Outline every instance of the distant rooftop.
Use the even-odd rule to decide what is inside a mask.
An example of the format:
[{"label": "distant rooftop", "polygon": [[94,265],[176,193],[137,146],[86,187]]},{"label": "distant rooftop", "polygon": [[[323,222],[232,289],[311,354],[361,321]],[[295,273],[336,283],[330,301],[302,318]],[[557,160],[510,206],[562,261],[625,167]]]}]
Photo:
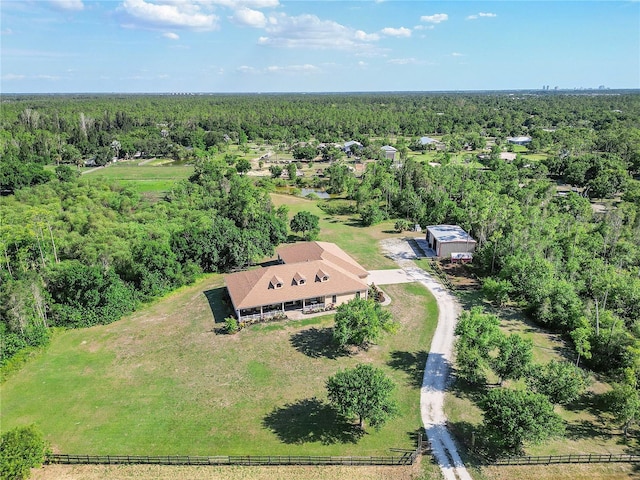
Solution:
[{"label": "distant rooftop", "polygon": [[437,140],[434,139],[429,137],[424,136],[419,139],[419,143],[423,145],[437,143]]},{"label": "distant rooftop", "polygon": [[431,234],[434,237],[440,242],[475,242],[475,240],[466,232],[460,227],[456,225],[435,225],[433,226],[428,226],[427,229]]},{"label": "distant rooftop", "polygon": [[381,150],[383,150],[387,152],[397,152],[397,149],[392,146],[386,145],[381,147]]},{"label": "distant rooftop", "polygon": [[514,137],[508,137],[507,140],[509,143],[513,143],[518,144],[527,143],[531,142],[532,138],[528,136],[518,136]]}]

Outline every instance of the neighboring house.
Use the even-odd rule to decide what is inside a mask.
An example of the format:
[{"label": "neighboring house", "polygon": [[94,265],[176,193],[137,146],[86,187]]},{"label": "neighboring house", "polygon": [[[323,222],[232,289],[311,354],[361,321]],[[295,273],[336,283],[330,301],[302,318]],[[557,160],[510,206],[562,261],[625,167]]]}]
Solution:
[{"label": "neighboring house", "polygon": [[349,141],[344,143],[344,145],[341,149],[349,156],[351,156],[354,151],[358,151],[362,149],[363,145],[359,142],[355,141]]},{"label": "neighboring house", "polygon": [[383,152],[386,159],[389,159],[395,162],[398,158],[398,153],[397,149],[392,146],[388,145],[387,145],[380,147]]},{"label": "neighboring house", "polygon": [[507,140],[508,143],[519,145],[525,145],[531,142],[532,138],[528,136],[517,136],[515,137],[508,137]]},{"label": "neighboring house", "polygon": [[436,144],[439,142],[438,141],[434,139],[429,137],[423,136],[418,141],[419,144],[424,146],[429,145]]},{"label": "neighboring house", "polygon": [[422,136],[424,137],[419,138],[416,143],[419,148],[423,149],[440,149],[444,148],[444,144],[437,140],[426,136]]},{"label": "neighboring house", "polygon": [[302,311],[319,309],[334,308],[354,298],[366,298],[368,291],[366,280],[368,272],[335,244],[324,242],[304,242],[284,246],[277,251],[280,264],[226,275],[224,279],[237,317],[241,321],[256,318],[266,318],[292,311]]},{"label": "neighboring house", "polygon": [[437,257],[451,258],[452,254],[461,253],[471,253],[475,250],[476,242],[471,236],[460,227],[456,225],[439,225],[427,227],[426,239],[431,249],[435,251]]}]

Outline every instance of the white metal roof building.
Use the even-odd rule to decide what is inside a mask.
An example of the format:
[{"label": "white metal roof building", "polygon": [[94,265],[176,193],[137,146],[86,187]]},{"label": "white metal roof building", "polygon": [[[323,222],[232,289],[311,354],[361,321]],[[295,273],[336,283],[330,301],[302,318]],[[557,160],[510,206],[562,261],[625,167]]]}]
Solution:
[{"label": "white metal roof building", "polygon": [[524,145],[530,143],[532,140],[532,138],[528,136],[518,136],[514,137],[508,137],[507,140],[510,143],[520,145]]},{"label": "white metal roof building", "polygon": [[429,246],[435,252],[437,257],[451,257],[451,253],[456,253],[467,252],[471,253],[475,250],[476,242],[471,236],[460,227],[456,225],[434,225],[427,227],[426,239]]}]

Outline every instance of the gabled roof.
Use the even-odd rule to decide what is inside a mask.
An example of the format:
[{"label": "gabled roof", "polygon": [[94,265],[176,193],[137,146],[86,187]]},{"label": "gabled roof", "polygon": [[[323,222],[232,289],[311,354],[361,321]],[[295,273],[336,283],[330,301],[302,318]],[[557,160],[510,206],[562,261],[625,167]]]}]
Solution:
[{"label": "gabled roof", "polygon": [[435,143],[437,143],[437,140],[434,139],[429,137],[424,136],[419,139],[419,143],[423,145]]},{"label": "gabled roof", "polygon": [[[279,258],[285,263],[268,267],[239,272],[225,276],[225,282],[235,309],[245,309],[303,299],[357,292],[368,289],[366,281],[367,271],[335,244],[326,242],[302,242],[283,246],[278,250]],[[281,287],[275,289],[275,283],[280,283]]]},{"label": "gabled roof", "polygon": [[[368,286],[362,279],[336,266],[322,260],[317,260],[293,264],[283,264],[225,275],[225,282],[235,309],[245,309],[303,299],[349,293],[366,290]],[[282,279],[282,287],[275,289],[269,285],[274,277]],[[303,285],[292,281],[297,274],[308,279]],[[328,277],[327,281],[322,281],[322,277]]]},{"label": "gabled roof", "polygon": [[381,150],[383,150],[386,152],[397,152],[397,150],[395,147],[388,145],[386,145],[381,147]]},{"label": "gabled roof", "polygon": [[361,278],[366,278],[368,272],[339,247],[334,243],[315,241],[313,242],[302,242],[283,246],[277,250],[279,258],[286,264],[319,260],[323,260],[332,263],[341,268]]},{"label": "gabled roof", "polygon": [[344,143],[344,148],[347,149],[351,147],[353,145],[357,145],[358,147],[362,147],[362,145],[360,142],[356,141],[348,141]]}]

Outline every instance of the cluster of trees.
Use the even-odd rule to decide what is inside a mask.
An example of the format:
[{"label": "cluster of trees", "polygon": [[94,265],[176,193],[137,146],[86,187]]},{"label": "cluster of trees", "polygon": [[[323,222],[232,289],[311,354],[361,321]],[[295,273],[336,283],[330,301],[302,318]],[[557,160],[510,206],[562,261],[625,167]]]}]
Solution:
[{"label": "cluster of trees", "polygon": [[[498,162],[491,168],[480,169],[466,165],[446,165],[434,167],[409,158],[398,170],[385,161],[368,164],[361,181],[350,181],[348,173],[340,178],[347,197],[352,199],[354,208],[360,215],[364,225],[389,217],[404,218],[412,225],[459,224],[479,242],[473,261],[478,273],[486,278],[485,289],[498,305],[515,302],[523,306],[533,320],[550,329],[566,334],[580,360],[595,370],[613,372],[628,368],[637,370],[640,333],[640,279],[637,274],[640,264],[640,197],[628,202],[624,197],[601,213],[595,213],[588,199],[574,192],[561,196],[556,194],[556,185],[543,164],[522,165]],[[632,186],[639,182],[630,178],[626,181]]]},{"label": "cluster of trees", "polygon": [[3,221],[0,231],[0,280],[3,286],[0,292],[0,348],[3,363],[25,347],[46,344],[51,327],[80,327],[111,322],[132,311],[139,304],[189,282],[202,272],[226,271],[241,267],[272,253],[274,246],[287,240],[287,209],[275,209],[271,204],[267,187],[256,186],[249,178],[239,175],[226,161],[212,161],[198,163],[191,179],[177,184],[165,199],[155,202],[146,200],[132,189],[113,184],[96,183],[86,178],[51,182],[45,185],[22,189],[3,199],[0,211]]},{"label": "cluster of trees", "polygon": [[[304,141],[328,143],[356,140],[368,148],[372,137],[405,137],[413,140],[396,145],[402,155],[416,145],[415,139],[426,134],[441,135],[449,151],[459,151],[464,147],[483,148],[487,138],[527,134],[533,138],[530,147],[532,151],[552,150],[559,154],[606,153],[638,165],[638,148],[637,119],[640,115],[640,103],[636,94],[623,92],[619,95],[535,95],[516,97],[502,93],[490,94],[427,95],[423,94],[301,95],[238,96],[220,95],[189,97],[154,96],[3,96],[3,115],[0,125],[0,154],[4,158],[0,173],[0,189],[7,190],[42,182],[42,165],[63,163],[76,165],[92,158],[100,165],[114,157],[127,158],[139,153],[145,156],[170,156],[177,159],[195,157],[200,152],[214,153],[225,151],[232,142],[244,147],[249,141],[264,142],[291,148],[296,159],[311,159],[320,153],[326,160],[336,160],[341,153],[330,145],[319,151]],[[375,148],[367,154],[369,158],[378,158],[379,152]],[[26,163],[35,164],[24,171],[15,169]]]},{"label": "cluster of trees", "polygon": [[478,307],[462,314],[454,332],[459,336],[456,345],[456,360],[458,375],[467,381],[485,387],[489,372],[498,378],[501,386],[505,380],[524,380],[526,389],[494,388],[485,393],[479,404],[484,414],[483,433],[492,449],[520,451],[525,442],[535,443],[563,432],[563,421],[554,411],[554,404],[570,404],[581,395],[587,386],[586,376],[579,368],[568,362],[552,361],[545,365],[535,365],[532,360],[532,343],[516,334],[506,335],[499,328],[499,319],[494,315],[485,313]]}]

